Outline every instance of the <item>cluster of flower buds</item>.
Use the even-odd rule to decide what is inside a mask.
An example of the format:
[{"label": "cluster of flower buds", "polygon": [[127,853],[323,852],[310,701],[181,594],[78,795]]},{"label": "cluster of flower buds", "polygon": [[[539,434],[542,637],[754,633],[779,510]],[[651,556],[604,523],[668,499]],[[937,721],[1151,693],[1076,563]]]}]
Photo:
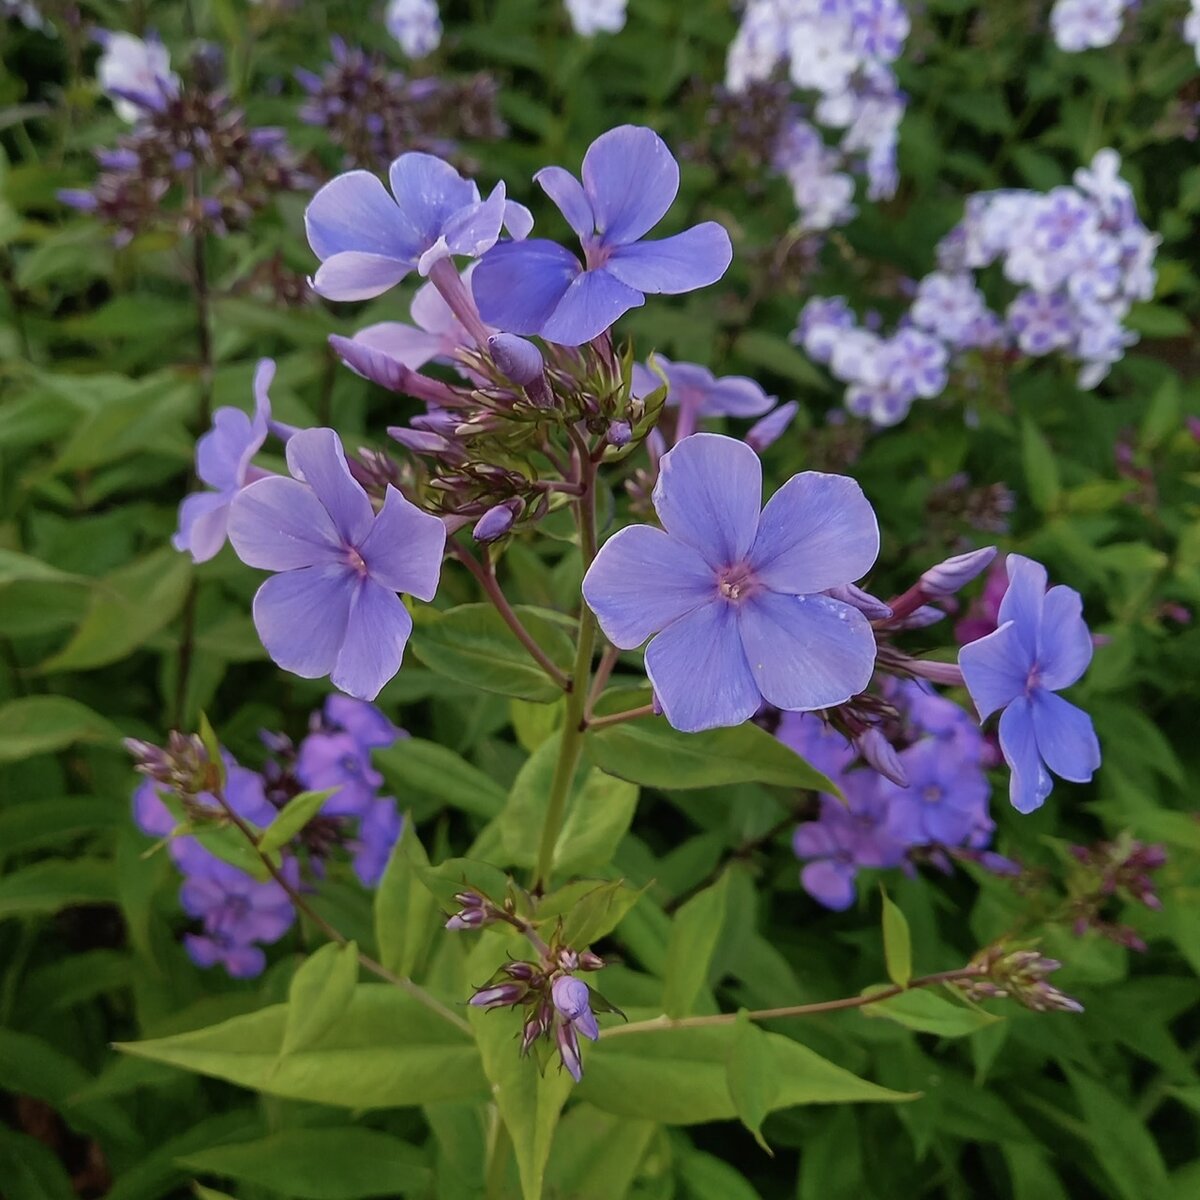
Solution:
[{"label": "cluster of flower buds", "polygon": [[151,102],[138,96],[139,118],[133,129],[119,139],[117,147],[97,153],[101,173],[89,189],[66,189],[58,197],[69,206],[92,213],[116,229],[117,244],[125,244],[138,234],[166,227],[187,235],[197,230],[221,234],[244,226],[280,192],[305,189],[312,185],[312,177],[304,170],[281,128],[249,126],[243,111],[231,105],[226,94],[197,85],[162,91]]},{"label": "cluster of flower buds", "polygon": [[332,60],[320,74],[301,69],[295,75],[309,96],[298,114],[304,123],[326,129],[332,142],[342,150],[345,166],[377,169],[405,151],[418,150],[454,160],[466,169],[477,169],[459,150],[460,140],[491,141],[503,137],[508,130],[497,109],[498,83],[486,72],[462,78],[433,77],[411,78],[388,66],[382,56],[347,44],[336,36],[331,41]]},{"label": "cluster of flower buds", "polygon": [[932,536],[950,538],[963,527],[991,535],[1006,534],[1010,527],[1010,518],[1016,504],[1014,493],[1009,486],[1001,482],[973,487],[970,477],[964,472],[958,472],[934,486],[925,505]]},{"label": "cluster of flower buds", "polygon": [[1090,846],[1073,845],[1069,850],[1077,866],[1068,880],[1067,917],[1077,937],[1093,930],[1119,945],[1145,952],[1146,944],[1131,927],[1107,918],[1104,913],[1114,899],[1122,898],[1134,901],[1154,910],[1162,908],[1152,874],[1167,863],[1166,848],[1156,844],[1147,844],[1126,836],[1111,841],[1102,841]]},{"label": "cluster of flower buds", "polygon": [[123,742],[134,760],[136,770],[154,782],[178,794],[183,804],[220,786],[220,767],[212,761],[200,736],[172,730],[168,736],[167,744],[164,748],[139,739],[128,738]]},{"label": "cluster of flower buds", "polygon": [[970,1000],[1001,998],[1010,999],[1033,1011],[1041,1013],[1053,1011],[1079,1013],[1083,1011],[1083,1005],[1048,982],[1048,976],[1062,967],[1061,962],[1044,956],[1034,947],[1021,947],[1001,941],[979,951],[971,960],[971,966],[978,969],[980,976],[960,985]]}]

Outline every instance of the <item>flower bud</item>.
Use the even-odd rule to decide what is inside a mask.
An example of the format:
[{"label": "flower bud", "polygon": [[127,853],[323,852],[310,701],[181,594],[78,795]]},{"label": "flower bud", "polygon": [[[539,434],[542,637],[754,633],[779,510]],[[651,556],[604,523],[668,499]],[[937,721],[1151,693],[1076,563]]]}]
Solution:
[{"label": "flower bud", "polygon": [[582,1079],[582,1065],[579,1044],[574,1025],[568,1022],[561,1022],[556,1029],[556,1040],[562,1065],[577,1083]]},{"label": "flower bud", "polygon": [[511,1006],[522,1002],[528,990],[525,984],[520,982],[512,982],[485,987],[474,993],[469,1000],[469,1005],[488,1009]]},{"label": "flower bud", "polygon": [[587,971],[594,971],[602,969],[606,966],[605,960],[591,951],[584,951],[579,956],[579,969]]},{"label": "flower bud", "polygon": [[482,515],[473,528],[472,535],[477,542],[488,543],[498,540],[509,532],[524,506],[522,500],[514,498],[492,507]]},{"label": "flower bud", "polygon": [[870,620],[885,620],[892,615],[891,607],[852,583],[830,589],[825,593],[830,597],[858,609]]},{"label": "flower bud", "polygon": [[964,685],[964,680],[961,668],[955,663],[947,663],[928,660],[912,659],[906,663],[907,668],[916,676],[944,686],[955,686],[960,687]]},{"label": "flower bud", "polygon": [[509,962],[502,968],[503,972],[514,980],[529,982],[533,980],[537,972],[533,964],[523,961]]},{"label": "flower bud", "polygon": [[608,426],[606,433],[606,440],[608,444],[617,448],[621,448],[629,444],[633,435],[632,427],[628,421],[612,421]]},{"label": "flower bud", "polygon": [[541,353],[533,343],[515,335],[500,332],[488,337],[488,347],[495,363],[508,379],[522,387],[527,387],[539,380],[543,374],[544,363]]},{"label": "flower bud", "polygon": [[945,618],[945,612],[931,605],[922,605],[898,619],[889,621],[889,629],[898,630],[907,630],[925,628],[937,623]]},{"label": "flower bud", "polygon": [[908,779],[903,766],[895,749],[878,728],[872,725],[854,739],[854,743],[863,760],[875,771],[900,787],[908,787]]},{"label": "flower bud", "polygon": [[590,1005],[590,991],[586,983],[570,975],[563,975],[554,981],[551,991],[554,1005],[566,1020],[586,1037],[594,1041],[599,1038],[599,1029]]},{"label": "flower bud", "polygon": [[746,434],[744,439],[757,453],[761,453],[783,434],[791,424],[799,408],[798,402],[793,401],[778,406],[757,421]]},{"label": "flower bud", "polygon": [[919,585],[926,597],[932,599],[944,599],[952,596],[986,569],[995,557],[997,548],[992,546],[954,556],[931,568],[921,575]]}]

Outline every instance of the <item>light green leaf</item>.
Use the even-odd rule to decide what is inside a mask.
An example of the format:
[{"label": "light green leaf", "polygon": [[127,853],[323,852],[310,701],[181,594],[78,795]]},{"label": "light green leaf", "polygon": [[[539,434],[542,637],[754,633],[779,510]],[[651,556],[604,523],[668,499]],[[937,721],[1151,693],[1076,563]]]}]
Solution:
[{"label": "light green leaf", "polygon": [[116,881],[113,865],[109,860],[94,859],[47,859],[13,871],[0,879],[0,918],[55,912],[72,905],[113,903],[116,898]]},{"label": "light green leaf", "polygon": [[835,785],[798,755],[758,726],[748,723],[735,727],[688,735],[672,729],[663,718],[648,718],[590,732],[585,739],[585,751],[594,763],[610,774],[635,783],[667,790],[716,787],[737,782],[756,782],[839,794]]},{"label": "light green leaf", "polygon": [[19,803],[0,812],[0,861],[29,849],[73,840],[95,831],[121,828],[129,822],[128,803],[117,804],[103,796],[38,798],[28,803]]},{"label": "light green leaf", "polygon": [[396,1137],[366,1128],[291,1129],[261,1139],[217,1147],[180,1156],[177,1163],[188,1170],[218,1175],[242,1183],[260,1186],[294,1200],[356,1200],[360,1198],[424,1194],[432,1177],[420,1150]]},{"label": "light green leaf", "polygon": [[773,1155],[760,1129],[780,1088],[771,1047],[763,1030],[752,1022],[744,1009],[739,1011],[733,1032],[727,1066],[727,1080],[730,1094],[740,1119],[765,1152]]},{"label": "light green leaf", "polygon": [[277,1005],[200,1030],[142,1042],[119,1044],[119,1050],[278,1096],[357,1109],[381,1108],[485,1098],[487,1086],[476,1048],[468,1035],[397,988],[382,984],[359,985],[344,1016],[311,1046],[280,1058],[288,1006]]},{"label": "light green leaf", "polygon": [[393,852],[375,894],[374,905],[375,932],[380,951],[380,960],[387,969],[402,977],[410,977],[424,954],[431,938],[442,922],[436,914],[435,899],[416,870],[417,866],[428,868],[429,861],[412,821],[406,818],[400,839]]},{"label": "light green leaf", "polygon": [[418,738],[401,738],[390,747],[374,751],[373,761],[384,776],[389,789],[404,797],[415,793],[430,796],[464,812],[490,819],[501,813],[506,800],[504,789],[449,748]]},{"label": "light green leaf", "polygon": [[[614,930],[638,900],[645,889],[632,889],[622,880],[616,880],[590,888],[586,882],[571,886],[579,889],[580,896],[566,911],[563,932],[563,942],[577,949],[584,948]],[[538,920],[552,910],[553,905],[545,904],[538,907]],[[570,894],[566,888],[555,894],[560,897]]]},{"label": "light green leaf", "polygon": [[281,850],[316,816],[326,801],[340,789],[335,787],[318,791],[305,791],[290,799],[259,838],[258,847],[263,854],[271,854]]},{"label": "light green leaf", "polygon": [[563,703],[547,704],[534,703],[513,699],[509,705],[510,717],[519,743],[527,752],[532,753],[548,738],[560,728],[563,720],[564,708]]},{"label": "light green leaf", "polygon": [[906,987],[912,977],[912,960],[911,937],[908,923],[903,913],[891,900],[881,886],[882,910],[882,925],[885,956],[888,975],[892,982],[899,987]]},{"label": "light green leaf", "polygon": [[77,742],[117,742],[121,736],[119,730],[101,716],[77,701],[64,696],[43,695],[25,697],[0,705],[0,762],[10,762],[59,750]]},{"label": "light green leaf", "polygon": [[351,941],[344,945],[328,943],[311,955],[297,970],[290,984],[286,1015],[280,1053],[285,1056],[307,1048],[318,1042],[344,1016],[354,997],[358,976],[358,952],[356,943]]},{"label": "light green leaf", "polygon": [[726,871],[714,884],[698,893],[679,909],[672,924],[664,974],[663,1009],[668,1016],[677,1017],[689,1014],[707,981],[710,964],[724,925],[730,876]]},{"label": "light green leaf", "polygon": [[0,1124],[0,1179],[4,1179],[6,1200],[78,1200],[78,1195],[67,1172],[58,1157],[44,1144],[33,1137],[15,1132]]},{"label": "light green leaf", "polygon": [[860,1010],[864,1017],[887,1018],[910,1029],[950,1037],[966,1036],[1003,1019],[980,1008],[950,1001],[925,988],[911,991],[864,1007]]},{"label": "light green leaf", "polygon": [[199,735],[210,762],[217,772],[218,785],[222,790],[225,786],[227,777],[226,766],[219,739],[206,714],[202,712],[199,714],[198,729]]},{"label": "light green leaf", "polygon": [[197,1198],[197,1200],[234,1200],[234,1198],[227,1193],[210,1188],[193,1181],[192,1188],[193,1193]]},{"label": "light green leaf", "polygon": [[599,871],[611,862],[618,846],[628,831],[637,805],[639,787],[595,769],[587,773],[582,787],[572,798],[554,853],[554,869],[560,876],[583,875]]},{"label": "light green leaf", "polygon": [[1034,422],[1027,418],[1022,421],[1022,458],[1030,499],[1041,512],[1049,512],[1056,506],[1061,488],[1058,466],[1054,453],[1047,440]]},{"label": "light green leaf", "polygon": [[[563,693],[530,656],[492,606],[485,604],[463,605],[438,614],[427,613],[414,631],[411,647],[418,658],[433,671],[482,689],[526,700],[547,703],[557,700]],[[563,628],[534,609],[518,605],[516,611],[527,630],[557,666],[569,673],[573,656],[572,642]]]},{"label": "light green leaf", "polygon": [[585,1104],[574,1104],[560,1121],[546,1175],[547,1194],[556,1197],[569,1197],[573,1200],[625,1200],[647,1153],[654,1134],[660,1127],[652,1121],[618,1118]]},{"label": "light green leaf", "polygon": [[688,1145],[680,1157],[677,1170],[679,1178],[684,1184],[687,1200],[762,1200],[759,1194],[740,1171],[723,1159]]}]

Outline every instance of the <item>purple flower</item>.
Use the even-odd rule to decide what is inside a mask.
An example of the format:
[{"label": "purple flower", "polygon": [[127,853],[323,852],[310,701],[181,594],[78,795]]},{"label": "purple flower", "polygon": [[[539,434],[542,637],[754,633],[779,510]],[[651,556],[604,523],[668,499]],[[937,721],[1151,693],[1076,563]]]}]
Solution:
[{"label": "purple flower", "polygon": [[679,182],[678,164],[661,138],[648,128],[625,125],[608,131],[593,142],[583,160],[582,183],[561,167],[545,167],[534,176],[582,241],[585,261],[583,266],[569,250],[544,239],[498,244],[485,255],[471,281],[482,320],[513,333],[540,336],[563,345],[578,345],[600,335],[628,310],[643,305],[645,293],[681,294],[712,284],[723,276],[733,256],[727,232],[716,222],[706,222],[660,241],[641,240],[661,221],[675,199]]},{"label": "purple flower", "polygon": [[[776,398],[768,395],[756,381],[744,376],[715,377],[710,370],[697,364],[672,362],[661,355],[654,355],[654,362],[666,376],[668,384],[666,404],[678,409],[677,439],[681,440],[695,430],[697,421],[701,418],[727,416],[745,418],[760,416],[770,410]],[[643,398],[661,386],[661,379],[650,367],[634,363],[632,375],[632,389],[635,395]]]},{"label": "purple flower", "polygon": [[186,914],[203,921],[206,933],[237,943],[246,944],[252,942],[270,943],[278,940],[290,928],[295,916],[291,902],[283,888],[273,880],[261,882],[235,867],[214,857],[204,873],[192,875],[185,881],[180,893],[181,904]]},{"label": "purple flower", "polygon": [[907,787],[887,786],[888,830],[892,837],[906,845],[934,844],[955,846],[966,840],[987,814],[988,784],[980,765],[978,752],[973,756],[955,752],[955,747],[936,737],[923,739],[901,753],[900,757],[908,783]]},{"label": "purple flower", "polygon": [[1093,653],[1093,641],[1081,614],[1082,602],[1078,592],[1061,585],[1048,589],[1045,567],[1023,556],[1010,554],[1007,561],[1009,585],[999,609],[996,631],[963,647],[958,656],[966,684],[982,720],[1000,709],[999,734],[1002,752],[1011,770],[1010,799],[1016,809],[1024,814],[1040,807],[1053,787],[1049,771],[1071,782],[1087,782],[1100,764],[1100,750],[1091,720],[1084,712],[1055,694],[1076,682],[1086,670]]},{"label": "purple flower", "polygon": [[369,888],[377,885],[382,877],[392,851],[402,832],[404,819],[393,797],[381,797],[372,802],[360,820],[357,836],[351,843],[353,869],[364,886]]},{"label": "purple flower", "polygon": [[317,791],[336,788],[336,793],[323,805],[322,812],[329,816],[360,815],[366,811],[383,782],[382,775],[373,767],[368,748],[348,732],[333,733],[315,732],[306,737],[299,747],[296,768],[297,775],[307,789]]},{"label": "purple flower", "polygon": [[278,573],[260,586],[253,604],[254,622],[268,654],[284,669],[307,679],[329,675],[336,687],[362,699],[372,699],[399,668],[413,620],[396,593],[402,591],[429,602],[436,592],[446,534],[442,521],[418,509],[389,484],[381,511],[375,513],[365,491],[352,477],[336,433],[325,428],[296,432],[287,443],[287,463],[293,478],[271,477],[252,484],[235,497],[228,528],[235,550],[246,564]]},{"label": "purple flower", "polygon": [[761,466],[756,454],[740,440],[711,434],[697,434],[683,440],[663,457],[653,499],[664,529],[641,525],[626,527],[607,541],[584,578],[583,594],[611,643],[629,650],[656,634],[646,651],[646,670],[669,723],[686,732],[742,723],[765,701],[787,711],[813,710],[839,704],[866,688],[874,667],[875,639],[869,624],[859,609],[820,593],[858,579],[871,568],[879,549],[876,517],[858,485],[850,478],[813,472],[792,476],[761,511]]},{"label": "purple flower", "polygon": [[781,717],[775,736],[821,772],[835,780],[849,767],[856,757],[856,750],[844,736],[819,717],[810,713],[784,712]]},{"label": "purple flower", "polygon": [[788,429],[799,410],[799,404],[795,400],[776,407],[758,420],[745,435],[745,442],[760,454],[776,441]]},{"label": "purple flower", "polygon": [[322,263],[313,280],[313,288],[327,299],[348,301],[374,298],[396,285],[413,269],[426,276],[435,263],[454,254],[476,258],[495,243],[506,220],[514,217],[506,204],[504,183],[499,183],[484,202],[475,183],[462,177],[451,165],[432,155],[415,151],[395,158],[389,170],[390,193],[370,171],[354,170],[336,177],[317,191],[304,214],[309,245]]},{"label": "purple flower", "polygon": [[256,977],[265,969],[266,961],[264,953],[258,945],[236,943],[227,938],[189,933],[184,936],[184,944],[189,956],[196,965],[206,969],[218,965],[223,966],[232,978],[246,979]]},{"label": "purple flower", "polygon": [[1009,327],[1016,335],[1018,344],[1023,353],[1039,356],[1070,345],[1075,335],[1075,325],[1069,300],[1061,293],[1042,293],[1030,290],[1022,290],[1009,306],[1006,315]]},{"label": "purple flower", "polygon": [[207,561],[216,555],[225,543],[232,500],[245,485],[269,474],[251,467],[251,461],[266,439],[270,417],[269,389],[277,367],[272,359],[259,360],[254,377],[255,412],[252,418],[238,408],[222,407],[215,412],[211,430],[198,440],[196,452],[196,469],[198,477],[213,490],[192,493],[185,498],[179,509],[179,526],[171,542],[177,550],[190,553],[196,563]]},{"label": "purple flower", "polygon": [[408,736],[404,731],[393,724],[377,707],[364,701],[336,693],[327,696],[323,710],[324,721],[329,725],[352,735],[359,744],[368,749],[389,747],[399,738]]},{"label": "purple flower", "polygon": [[596,1041],[599,1036],[599,1029],[590,1005],[590,991],[586,983],[573,976],[566,975],[556,978],[552,986],[552,999],[559,1013],[589,1040]]}]

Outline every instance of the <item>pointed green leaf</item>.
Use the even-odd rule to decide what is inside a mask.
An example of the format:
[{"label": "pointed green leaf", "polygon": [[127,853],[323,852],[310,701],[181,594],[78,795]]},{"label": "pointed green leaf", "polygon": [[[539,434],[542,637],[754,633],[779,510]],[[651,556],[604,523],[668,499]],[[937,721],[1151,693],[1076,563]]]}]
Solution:
[{"label": "pointed green leaf", "polygon": [[117,742],[121,736],[118,729],[94,711],[77,701],[64,696],[44,695],[20,698],[0,705],[0,764],[60,750],[76,742]]},{"label": "pointed green leaf", "polygon": [[401,738],[390,747],[374,751],[373,761],[384,776],[389,789],[397,795],[410,796],[414,793],[430,797],[468,813],[488,819],[495,817],[504,807],[506,796],[504,790],[489,777],[447,747],[418,738]]},{"label": "pointed green leaf", "polygon": [[911,936],[908,923],[902,911],[890,899],[881,886],[882,910],[882,926],[886,965],[889,978],[897,987],[906,987],[912,977],[912,961]]},{"label": "pointed green leaf", "polygon": [[305,791],[290,799],[259,838],[258,847],[265,855],[281,851],[318,813],[327,800],[340,789],[335,787],[318,791]]},{"label": "pointed green leaf", "polygon": [[716,882],[693,897],[679,909],[672,924],[664,976],[663,1009],[668,1016],[677,1017],[689,1014],[707,981],[710,964],[724,925],[730,875],[726,871]]},{"label": "pointed green leaf", "polygon": [[424,954],[431,938],[444,921],[437,915],[435,899],[418,874],[417,867],[428,868],[429,861],[412,821],[406,818],[400,839],[393,852],[375,894],[374,905],[375,932],[380,950],[380,960],[387,969],[402,977],[409,977]]},{"label": "pointed green leaf", "polygon": [[743,1008],[738,1014],[733,1030],[727,1067],[728,1086],[738,1117],[767,1154],[774,1155],[761,1133],[761,1127],[779,1090],[776,1064],[765,1032],[748,1018],[747,1011]]},{"label": "pointed green leaf", "polygon": [[316,1043],[343,1017],[354,996],[358,975],[358,952],[356,943],[352,941],[342,945],[328,943],[311,955],[297,970],[291,982],[280,1054],[288,1055]]},{"label": "pointed green leaf", "polygon": [[[887,1018],[910,1029],[950,1037],[965,1036],[992,1025],[1003,1019],[978,1007],[950,1000],[927,989],[915,990],[863,1007],[860,1011],[864,1017]],[[865,994],[876,989],[866,989]]]},{"label": "pointed green leaf", "polygon": [[1042,513],[1047,512],[1054,508],[1059,498],[1061,487],[1058,465],[1052,448],[1036,424],[1028,418],[1022,421],[1022,456],[1027,486],[1031,500]]}]

